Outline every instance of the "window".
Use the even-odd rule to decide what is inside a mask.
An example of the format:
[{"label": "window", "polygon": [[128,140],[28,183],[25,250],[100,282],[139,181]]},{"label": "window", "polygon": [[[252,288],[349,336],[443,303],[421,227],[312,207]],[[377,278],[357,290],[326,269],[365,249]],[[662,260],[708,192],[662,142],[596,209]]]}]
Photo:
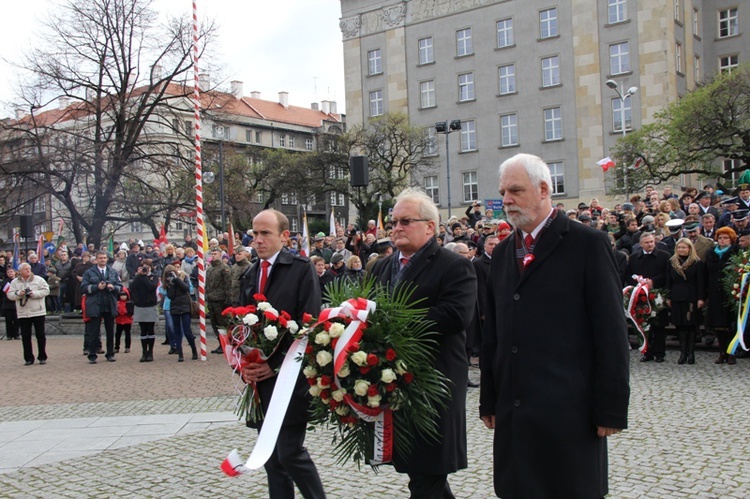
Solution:
[{"label": "window", "polygon": [[694,76],[695,80],[697,83],[701,82],[701,60],[699,56],[695,56],[694,59]]},{"label": "window", "polygon": [[723,159],[723,171],[726,173],[731,171],[729,178],[733,187],[736,186],[743,171],[740,168],[740,160],[732,159]]},{"label": "window", "polygon": [[341,167],[335,166],[334,166],[330,168],[329,173],[329,178],[332,179],[337,179],[341,180],[345,178],[346,176],[345,169]]},{"label": "window", "polygon": [[542,86],[547,87],[561,84],[560,83],[559,56],[553,56],[542,59]]},{"label": "window", "polygon": [[681,21],[681,4],[680,0],[674,0],[674,17],[675,21]]},{"label": "window", "polygon": [[184,224],[182,220],[175,220],[174,223],[174,230],[177,231],[182,231],[184,227]]},{"label": "window", "polygon": [[468,203],[478,199],[478,185],[477,174],[476,170],[471,172],[465,172],[462,174],[463,190],[463,202]]},{"label": "window", "polygon": [[516,92],[516,87],[515,64],[508,64],[510,65],[501,66],[498,71],[499,79],[499,94],[502,95],[514,93]]},{"label": "window", "polygon": [[615,75],[630,72],[629,53],[629,42],[624,42],[616,44],[610,45],[609,49],[610,61],[610,74]]},{"label": "window", "polygon": [[608,0],[608,23],[611,24],[622,22],[626,20],[626,0]]},{"label": "window", "polygon": [[370,116],[375,117],[384,114],[383,94],[382,90],[378,90],[369,93],[370,109]]},{"label": "window", "polygon": [[344,197],[344,195],[339,193],[334,192],[330,192],[330,205],[333,206],[344,206],[345,202]]},{"label": "window", "polygon": [[142,226],[141,222],[137,221],[135,221],[131,223],[131,232],[138,233],[140,233],[142,230]]},{"label": "window", "polygon": [[562,126],[561,107],[554,107],[556,108],[544,109],[544,116],[545,141],[553,141],[562,139]]},{"label": "window", "polygon": [[425,192],[432,200],[436,204],[440,203],[439,195],[439,191],[438,176],[426,176],[424,179],[424,184]]},{"label": "window", "polygon": [[192,121],[185,121],[185,133],[189,135],[191,135],[195,133],[194,126]]},{"label": "window", "polygon": [[368,74],[371,75],[382,74],[382,66],[381,49],[376,49],[368,52]]},{"label": "window", "polygon": [[305,141],[305,150],[309,151],[313,151],[313,139],[311,138],[306,138]]},{"label": "window", "polygon": [[719,11],[718,16],[718,21],[719,25],[718,27],[719,37],[721,38],[738,35],[739,31],[738,12],[737,8],[728,9]]},{"label": "window", "polygon": [[548,38],[558,36],[557,12],[557,8],[551,8],[540,12],[539,16],[540,22],[540,39]]},{"label": "window", "polygon": [[720,57],[719,62],[719,68],[721,73],[730,73],[734,69],[738,67],[738,55],[734,54],[736,55],[732,55]]},{"label": "window", "polygon": [[173,133],[178,134],[180,130],[180,120],[176,118],[173,118],[172,120],[172,124],[171,126]]},{"label": "window", "polygon": [[423,82],[420,83],[421,108],[426,108],[435,107],[436,105],[435,83],[433,79],[429,81]]},{"label": "window", "polygon": [[260,131],[256,131],[255,134],[255,142],[259,144],[261,143],[262,139],[262,132]]},{"label": "window", "polygon": [[476,99],[475,98],[474,85],[474,80],[473,73],[467,73],[465,74],[459,75],[458,81],[459,91],[459,101],[462,102]]},{"label": "window", "polygon": [[700,37],[700,14],[698,9],[694,7],[693,12],[693,35],[697,37]]},{"label": "window", "polygon": [[461,151],[463,152],[476,151],[476,128],[475,121],[470,121],[462,122],[461,137]]},{"label": "window", "polygon": [[613,127],[613,131],[618,132],[623,132],[623,114],[624,112],[625,130],[632,129],[632,120],[631,97],[629,96],[624,99],[624,103],[619,97],[612,99]]},{"label": "window", "polygon": [[456,35],[457,51],[456,53],[458,57],[470,55],[473,53],[472,37],[471,28],[465,28],[467,29],[457,30]]},{"label": "window", "polygon": [[229,140],[229,127],[225,126],[213,125],[213,137],[222,140]]},{"label": "window", "polygon": [[260,191],[257,191],[255,194],[255,202],[260,203],[264,203],[265,201],[265,196],[264,192]]},{"label": "window", "polygon": [[286,147],[286,136],[287,135],[281,134],[279,138],[279,147]]},{"label": "window", "polygon": [[418,39],[419,57],[419,65],[425,64],[434,63],[433,38],[428,36],[427,38]]},{"label": "window", "polygon": [[552,163],[548,163],[548,168],[549,166],[552,182],[552,195],[561,194],[565,194],[564,177],[564,171],[562,162],[554,162]]},{"label": "window", "polygon": [[675,61],[676,71],[679,73],[683,73],[682,56],[682,46],[680,43],[676,43],[675,46]]},{"label": "window", "polygon": [[295,146],[295,137],[293,136],[289,136],[288,147],[290,148],[294,148]]},{"label": "window", "polygon": [[33,203],[33,213],[39,213],[46,212],[46,199],[43,195],[36,198],[35,199]]},{"label": "window", "polygon": [[252,142],[253,132],[252,130],[248,129],[246,129],[245,132],[245,142]]},{"label": "window", "polygon": [[290,193],[288,194],[289,198],[289,204],[293,205],[297,205],[298,203],[297,193]]},{"label": "window", "polygon": [[289,216],[291,217],[288,217],[290,225],[290,231],[293,232],[298,232],[299,228],[298,217],[294,216]]},{"label": "window", "polygon": [[437,145],[437,139],[436,132],[434,127],[429,127],[424,129],[425,144],[425,148],[424,152],[425,156],[435,156],[438,154]]},{"label": "window", "polygon": [[282,205],[289,205],[289,194],[287,193],[282,193],[281,196],[281,201]]},{"label": "window", "polygon": [[500,48],[506,47],[514,45],[513,20],[511,19],[506,19],[497,22],[497,47]]},{"label": "window", "polygon": [[518,145],[517,115],[515,114],[501,115],[501,147],[509,147]]}]

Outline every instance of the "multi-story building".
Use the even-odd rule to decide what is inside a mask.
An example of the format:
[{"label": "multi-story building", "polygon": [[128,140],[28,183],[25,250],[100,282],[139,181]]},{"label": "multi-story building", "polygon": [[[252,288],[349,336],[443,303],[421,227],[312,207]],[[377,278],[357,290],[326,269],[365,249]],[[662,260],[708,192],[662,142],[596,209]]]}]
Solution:
[{"label": "multi-story building", "polygon": [[[422,126],[435,143],[434,153],[446,159],[435,162],[440,167],[416,180],[435,198],[444,214],[449,206],[448,192],[452,192],[452,208],[460,213],[474,199],[497,199],[498,164],[518,152],[534,153],[545,159],[552,173],[554,198],[570,207],[594,197],[607,199],[616,174],[603,172],[596,162],[607,155],[620,136],[649,122],[662,107],[686,94],[711,73],[730,69],[747,60],[748,48],[745,33],[750,29],[750,5],[747,1],[705,0],[573,0],[561,2],[504,0],[341,0],[348,123],[358,124],[387,112],[407,113],[412,124]],[[455,121],[457,126],[447,126],[436,134],[435,123]],[[618,93],[607,80],[616,82]],[[692,179],[679,179],[683,186]]]}]

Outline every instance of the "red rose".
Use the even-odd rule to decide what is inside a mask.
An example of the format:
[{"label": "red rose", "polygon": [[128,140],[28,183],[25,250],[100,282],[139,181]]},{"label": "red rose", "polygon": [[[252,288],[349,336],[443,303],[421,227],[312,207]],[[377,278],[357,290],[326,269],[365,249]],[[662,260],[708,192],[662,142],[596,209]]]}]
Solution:
[{"label": "red rose", "polygon": [[246,314],[250,313],[254,313],[256,312],[256,308],[255,305],[247,305],[245,308],[246,312],[245,312]]},{"label": "red rose", "polygon": [[392,361],[395,360],[396,356],[397,356],[395,350],[391,348],[387,349],[385,356],[388,361]]},{"label": "red rose", "polygon": [[308,355],[313,353],[314,349],[312,345],[308,344],[305,350],[305,353],[308,354]]},{"label": "red rose", "polygon": [[256,293],[253,295],[253,299],[257,302],[263,302],[267,301],[267,299],[264,294],[260,293]]},{"label": "red rose", "polygon": [[372,354],[368,354],[367,357],[367,364],[370,366],[374,366],[378,365],[379,361],[378,357],[376,355]]},{"label": "red rose", "polygon": [[370,367],[366,366],[361,366],[359,369],[361,374],[364,375],[368,374],[371,369]]},{"label": "red rose", "polygon": [[360,346],[358,342],[352,342],[354,343],[350,343],[346,348],[346,351],[349,353],[353,353],[359,350],[360,348]]},{"label": "red rose", "polygon": [[335,382],[331,382],[330,384],[330,388],[333,392],[334,391],[338,389],[338,387]]},{"label": "red rose", "polygon": [[656,296],[654,293],[650,293],[649,295],[649,299],[652,300],[653,300],[657,297]]},{"label": "red rose", "polygon": [[409,384],[412,383],[413,379],[413,375],[411,373],[407,372],[405,373],[404,373],[402,377],[405,383]]},{"label": "red rose", "polygon": [[331,398],[331,394],[330,390],[326,389],[325,389],[320,392],[320,398],[323,399],[329,399]]},{"label": "red rose", "polygon": [[283,310],[281,312],[281,316],[287,320],[291,320],[291,315],[287,312]]},{"label": "red rose", "polygon": [[376,385],[372,385],[368,388],[367,395],[373,397],[374,396],[378,394],[378,389]]},{"label": "red rose", "polygon": [[311,322],[313,319],[312,315],[308,313],[303,313],[302,319],[303,323],[303,324],[307,324]]},{"label": "red rose", "polygon": [[267,320],[276,321],[278,318],[278,316],[272,312],[270,311],[265,311],[264,314]]},{"label": "red rose", "polygon": [[642,303],[647,301],[647,297],[644,295],[640,295],[639,297],[639,301],[642,302]]},{"label": "red rose", "polygon": [[306,378],[308,382],[309,385],[312,386],[317,384],[317,379],[314,377],[310,378]]},{"label": "red rose", "polygon": [[329,405],[331,409],[336,409],[340,404],[339,402],[334,399],[331,398],[329,401]]},{"label": "red rose", "polygon": [[321,376],[321,385],[325,386],[331,384],[331,379],[329,376],[325,375]]},{"label": "red rose", "polygon": [[397,386],[395,382],[392,382],[385,385],[385,388],[387,392],[391,392],[394,391]]},{"label": "red rose", "polygon": [[335,338],[331,340],[331,348],[334,349],[335,349],[336,345],[338,341],[338,338]]}]

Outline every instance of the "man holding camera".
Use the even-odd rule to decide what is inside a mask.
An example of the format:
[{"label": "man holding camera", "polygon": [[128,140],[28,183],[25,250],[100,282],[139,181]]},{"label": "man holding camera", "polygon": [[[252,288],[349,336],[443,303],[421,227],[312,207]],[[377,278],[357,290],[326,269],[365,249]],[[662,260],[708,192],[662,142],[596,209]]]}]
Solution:
[{"label": "man holding camera", "polygon": [[45,299],[49,292],[49,286],[43,278],[33,274],[31,267],[28,263],[22,263],[19,267],[19,276],[12,281],[6,294],[9,299],[15,301],[17,314],[21,333],[25,365],[31,365],[35,362],[31,338],[31,329],[33,324],[37,341],[38,351],[37,359],[41,365],[46,364],[47,357],[46,352],[45,319],[46,314]]},{"label": "man holding camera", "polygon": [[470,228],[476,228],[476,223],[482,221],[483,217],[481,210],[482,206],[481,201],[475,200],[471,206],[467,207],[465,214],[467,218],[467,226]]},{"label": "man holding camera", "polygon": [[97,354],[100,344],[100,331],[103,320],[106,333],[106,351],[105,356],[108,362],[114,362],[114,319],[117,313],[117,297],[122,290],[122,286],[117,273],[107,266],[108,256],[107,251],[97,251],[96,256],[96,265],[88,269],[83,275],[81,285],[81,292],[86,298],[86,315],[90,318],[85,327],[85,342],[90,364],[96,364]]}]

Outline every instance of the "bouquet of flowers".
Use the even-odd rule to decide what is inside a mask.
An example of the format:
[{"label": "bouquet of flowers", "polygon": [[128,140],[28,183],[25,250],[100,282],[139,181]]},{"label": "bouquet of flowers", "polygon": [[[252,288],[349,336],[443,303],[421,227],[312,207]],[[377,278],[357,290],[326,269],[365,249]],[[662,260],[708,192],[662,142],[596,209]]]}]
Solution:
[{"label": "bouquet of flowers", "polygon": [[727,296],[731,297],[730,304],[732,310],[737,311],[741,305],[747,300],[748,292],[748,286],[747,281],[750,274],[750,255],[746,251],[741,251],[730,257],[729,264],[725,267],[724,272],[723,285]]},{"label": "bouquet of flowers", "polygon": [[312,397],[313,424],[334,428],[335,455],[340,463],[352,458],[359,466],[363,459],[373,467],[390,461],[394,447],[400,455],[407,455],[412,447],[415,434],[435,439],[439,438],[435,421],[438,407],[446,403],[449,392],[443,375],[433,367],[436,342],[425,317],[427,310],[411,308],[409,298],[414,288],[406,288],[394,295],[371,279],[359,284],[335,283],[326,290],[331,303],[343,302],[341,307],[323,310],[318,321],[307,332],[309,341],[303,359],[303,373],[307,377]]},{"label": "bouquet of flowers", "polygon": [[[262,294],[255,294],[254,298],[257,304],[240,307],[227,307],[221,315],[229,317],[230,325],[229,331],[221,331],[219,339],[226,358],[231,368],[237,372],[251,363],[263,363],[278,350],[286,333],[296,334],[300,328],[287,312],[275,310]],[[244,416],[247,422],[258,422],[264,417],[255,383],[245,384],[242,391],[237,411],[239,416]]]},{"label": "bouquet of flowers", "polygon": [[650,289],[645,280],[642,276],[634,275],[633,277],[637,283],[635,286],[628,286],[623,289],[623,303],[626,317],[632,321],[641,335],[642,341],[640,348],[641,353],[645,353],[647,349],[647,342],[645,332],[649,331],[651,325],[651,321],[655,319],[660,311],[664,309],[666,304],[667,291],[659,289]]}]

